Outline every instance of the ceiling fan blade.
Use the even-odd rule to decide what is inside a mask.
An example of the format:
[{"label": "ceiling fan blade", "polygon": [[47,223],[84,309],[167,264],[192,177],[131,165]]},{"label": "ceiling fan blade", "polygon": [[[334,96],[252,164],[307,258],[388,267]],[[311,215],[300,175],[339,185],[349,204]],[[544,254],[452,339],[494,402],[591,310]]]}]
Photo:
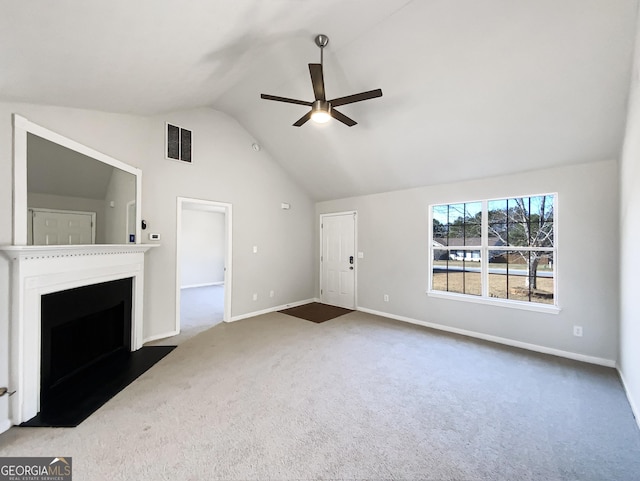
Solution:
[{"label": "ceiling fan blade", "polygon": [[343,114],[332,108],[330,112],[330,114],[332,117],[350,127],[351,127],[357,124],[355,121]]},{"label": "ceiling fan blade", "polygon": [[309,68],[315,99],[316,100],[326,100],[324,84],[322,65],[320,64],[309,64]]},{"label": "ceiling fan blade", "polygon": [[296,122],[292,125],[298,127],[300,127],[301,126],[308,121],[311,117],[312,111],[310,111],[306,114]]},{"label": "ceiling fan blade", "polygon": [[368,91],[335,99],[329,101],[333,107],[338,106],[354,103],[382,96],[382,89],[376,89],[374,90]]},{"label": "ceiling fan blade", "polygon": [[312,106],[313,103],[311,102],[304,101],[293,99],[270,95],[266,94],[261,94],[261,98],[263,99],[276,101],[289,103],[303,105],[308,106]]}]

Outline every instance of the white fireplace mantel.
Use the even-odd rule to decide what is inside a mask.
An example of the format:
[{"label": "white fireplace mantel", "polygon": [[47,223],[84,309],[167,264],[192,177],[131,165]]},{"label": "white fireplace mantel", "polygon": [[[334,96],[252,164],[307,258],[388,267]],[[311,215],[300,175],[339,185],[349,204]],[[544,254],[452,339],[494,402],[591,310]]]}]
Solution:
[{"label": "white fireplace mantel", "polygon": [[60,291],[129,277],[133,278],[132,335],[131,351],[142,348],[143,336],[143,314],[144,262],[145,252],[158,244],[124,244],[118,245],[0,246],[0,252],[11,261],[10,385],[16,392],[11,398],[11,416],[14,424],[19,424],[32,418],[39,412],[40,390],[41,325],[40,320],[42,295]]}]

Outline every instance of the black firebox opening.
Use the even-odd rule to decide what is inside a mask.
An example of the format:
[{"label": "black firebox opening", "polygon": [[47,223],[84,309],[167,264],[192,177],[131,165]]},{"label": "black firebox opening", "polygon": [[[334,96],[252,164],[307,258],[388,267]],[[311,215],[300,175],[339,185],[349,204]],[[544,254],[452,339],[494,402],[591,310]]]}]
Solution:
[{"label": "black firebox opening", "polygon": [[56,409],[63,399],[67,404],[69,396],[79,398],[88,396],[87,389],[98,377],[108,375],[112,371],[120,369],[130,356],[132,323],[132,296],[133,278],[118,280],[72,289],[41,296],[41,413],[45,414]]}]

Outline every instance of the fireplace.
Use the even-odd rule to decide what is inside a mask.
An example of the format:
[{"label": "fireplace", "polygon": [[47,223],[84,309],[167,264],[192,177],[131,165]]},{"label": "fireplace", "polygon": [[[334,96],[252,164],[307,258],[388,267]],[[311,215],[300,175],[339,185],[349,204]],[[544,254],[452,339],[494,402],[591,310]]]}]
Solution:
[{"label": "fireplace", "polygon": [[114,375],[131,353],[131,322],[133,278],[126,278],[117,280],[70,289],[48,294],[41,296],[41,347],[40,412],[45,415],[57,408],[57,404],[63,399],[68,403],[70,397],[77,396],[81,398],[87,394],[82,392],[93,378]]},{"label": "fireplace", "polygon": [[[99,358],[107,353],[139,351],[143,343],[143,305],[145,252],[156,245],[131,244],[125,245],[43,246],[0,246],[0,252],[11,260],[10,385],[15,394],[10,397],[10,414],[12,423],[17,425],[34,418],[41,410],[41,380],[43,376],[53,382],[45,396],[55,393],[57,385],[76,372],[78,358],[63,360],[63,367],[47,373],[47,368],[41,360],[46,348],[41,337],[45,328],[41,319],[42,305],[46,308],[48,295],[123,279],[129,282],[131,298],[129,307],[107,306],[108,316],[114,316],[114,310],[121,309],[131,314],[130,328],[122,327],[122,348],[116,348],[112,338]],[[65,338],[67,328],[54,329],[50,336]],[[88,316],[90,323],[94,313],[78,312],[74,320]],[[98,366],[100,361],[94,361],[94,366]],[[114,330],[112,337],[118,337]],[[85,359],[86,354],[82,354],[80,358]]]}]

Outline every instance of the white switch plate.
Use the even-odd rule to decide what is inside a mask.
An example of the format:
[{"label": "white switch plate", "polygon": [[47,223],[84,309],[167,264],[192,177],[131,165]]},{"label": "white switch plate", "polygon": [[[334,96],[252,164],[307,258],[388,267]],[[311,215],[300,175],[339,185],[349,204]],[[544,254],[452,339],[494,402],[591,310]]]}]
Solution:
[{"label": "white switch plate", "polygon": [[257,301],[258,297],[258,295],[259,294],[255,293],[253,295],[253,301]]},{"label": "white switch plate", "polygon": [[259,246],[255,245],[253,247],[253,252],[254,254],[258,252],[258,247]]},{"label": "white switch plate", "polygon": [[383,296],[384,302],[389,302],[389,296],[388,294],[384,294],[384,298]]},{"label": "white switch plate", "polygon": [[363,259],[364,257],[364,252],[358,252],[357,256],[359,259]]},{"label": "white switch plate", "polygon": [[573,332],[574,336],[578,337],[582,337],[583,335],[583,330],[582,326],[576,326],[573,326]]}]

